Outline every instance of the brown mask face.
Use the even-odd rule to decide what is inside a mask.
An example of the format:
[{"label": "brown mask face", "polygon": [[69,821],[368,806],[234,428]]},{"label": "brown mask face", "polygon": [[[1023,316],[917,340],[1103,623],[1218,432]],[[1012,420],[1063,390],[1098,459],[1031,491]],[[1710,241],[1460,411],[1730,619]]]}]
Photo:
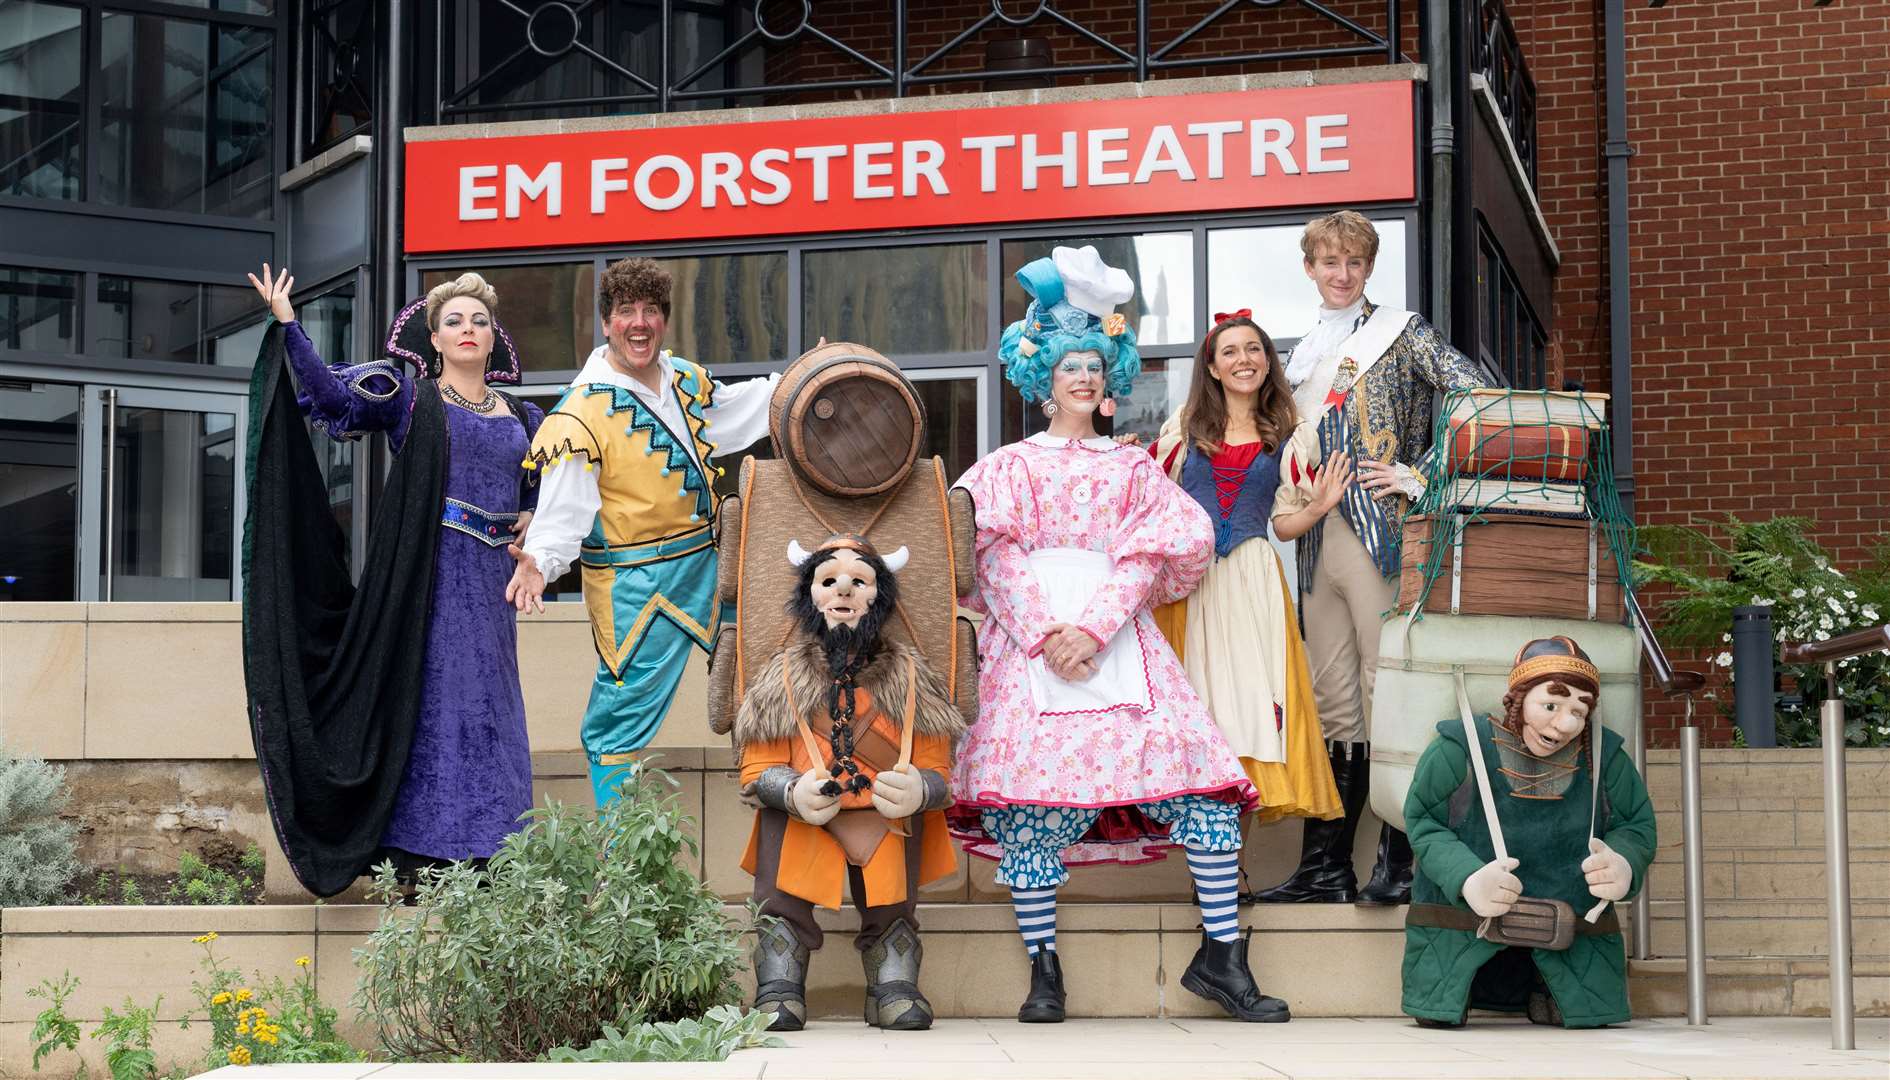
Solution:
[{"label": "brown mask face", "polygon": [[872,606],[878,593],[877,575],[874,569],[854,551],[841,549],[823,555],[815,570],[810,587],[812,601],[829,629],[841,626],[854,627]]}]

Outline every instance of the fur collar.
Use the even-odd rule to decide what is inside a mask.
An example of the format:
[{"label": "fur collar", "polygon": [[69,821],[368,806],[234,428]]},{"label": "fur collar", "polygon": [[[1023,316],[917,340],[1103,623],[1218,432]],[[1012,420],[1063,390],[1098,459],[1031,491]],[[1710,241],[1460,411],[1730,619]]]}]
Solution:
[{"label": "fur collar", "polygon": [[[783,675],[784,667],[793,681],[794,701],[811,720],[820,717],[825,708],[830,677],[818,642],[801,637],[772,659],[752,681],[743,699],[730,736],[738,752],[745,744],[793,737],[797,728],[789,713]],[[899,720],[907,689],[907,655],[915,658],[918,683],[915,708],[916,733],[946,737],[955,743],[967,726],[959,710],[950,700],[944,683],[908,644],[884,640],[879,655],[861,672],[856,684],[870,693],[876,708]]]}]

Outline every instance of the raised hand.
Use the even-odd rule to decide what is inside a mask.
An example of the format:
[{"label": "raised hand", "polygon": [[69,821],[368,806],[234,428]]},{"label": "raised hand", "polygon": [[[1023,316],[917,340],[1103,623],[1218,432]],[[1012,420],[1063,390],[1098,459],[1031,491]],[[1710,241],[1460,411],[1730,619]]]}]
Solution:
[{"label": "raised hand", "polygon": [[245,275],[278,322],[287,323],[295,320],[295,312],[290,300],[294,285],[294,279],[289,273],[286,267],[272,279],[271,268],[268,263],[263,263],[261,280],[254,274]]}]

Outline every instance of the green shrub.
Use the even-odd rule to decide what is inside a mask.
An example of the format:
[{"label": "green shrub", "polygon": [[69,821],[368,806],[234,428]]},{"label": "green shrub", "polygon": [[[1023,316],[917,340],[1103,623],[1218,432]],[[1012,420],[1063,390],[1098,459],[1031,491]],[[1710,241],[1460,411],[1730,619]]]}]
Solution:
[{"label": "green shrub", "polygon": [[0,756],[0,907],[41,905],[57,900],[77,870],[74,839],[75,825],[58,817],[69,800],[64,769],[36,759]]},{"label": "green shrub", "polygon": [[536,810],[482,870],[465,863],[422,873],[411,910],[394,904],[401,890],[389,865],[380,867],[375,894],[390,904],[366,947],[356,951],[362,978],[354,1003],[392,1058],[533,1062],[556,1048],[587,1045],[609,1025],[623,1032],[640,1022],[690,1019],[738,998],[734,979],[743,961],[738,930],[724,918],[720,899],[677,861],[684,849],[694,851],[666,774],[637,767],[627,772],[623,796],[596,814],[555,803]]},{"label": "green shrub", "polygon": [[78,987],[78,980],[67,970],[58,981],[44,980],[39,987],[28,989],[26,995],[47,1001],[47,1007],[37,1015],[31,1037],[34,1044],[32,1067],[37,1073],[43,1059],[57,1050],[77,1051],[81,1034],[79,1024],[65,1014],[65,1003]]},{"label": "green shrub", "polygon": [[156,1073],[156,1060],[151,1045],[156,1014],[162,1002],[161,996],[149,1007],[138,1006],[128,996],[124,1002],[124,1013],[117,1013],[109,1006],[103,1007],[101,1024],[90,1036],[105,1043],[107,1069],[114,1080],[150,1080]]},{"label": "green shrub", "polygon": [[765,1034],[774,1014],[744,1010],[734,1006],[724,1005],[710,1009],[701,1020],[688,1019],[665,1023],[641,1023],[625,1033],[606,1023],[603,1036],[581,1051],[568,1047],[553,1048],[548,1060],[563,1063],[634,1062],[722,1062],[736,1049],[783,1046],[783,1041]]},{"label": "green shrub", "polygon": [[[266,981],[258,971],[253,991],[236,968],[227,965],[216,954],[217,933],[210,932],[193,939],[205,952],[200,966],[206,977],[192,983],[192,991],[211,1028],[211,1038],[203,1059],[205,1072],[227,1065],[293,1064],[359,1061],[361,1055],[336,1032],[337,1011],[323,1003],[317,995],[312,957],[296,958],[297,975],[292,983],[276,976]],[[190,1027],[188,1018],[180,1026]]]},{"label": "green shrub", "polygon": [[[1811,537],[1812,521],[1785,516],[1762,522],[1745,522],[1729,516],[1722,525],[1651,527],[1640,532],[1651,556],[1635,565],[1642,583],[1669,586],[1675,593],[1660,605],[1658,631],[1664,642],[1714,649],[1713,664],[1730,678],[1732,616],[1736,606],[1771,606],[1773,631],[1778,642],[1813,642],[1883,623],[1890,606],[1890,541],[1880,543],[1872,560],[1846,574],[1833,565],[1828,553]],[[1890,655],[1878,651],[1840,662],[1835,692],[1846,705],[1846,743],[1853,746],[1890,746]],[[1797,694],[1780,702],[1774,713],[1780,746],[1814,746],[1820,743],[1819,703],[1828,695],[1822,665],[1777,665],[1777,671],[1795,680]],[[1731,695],[1725,695],[1720,711],[1731,716]]]}]

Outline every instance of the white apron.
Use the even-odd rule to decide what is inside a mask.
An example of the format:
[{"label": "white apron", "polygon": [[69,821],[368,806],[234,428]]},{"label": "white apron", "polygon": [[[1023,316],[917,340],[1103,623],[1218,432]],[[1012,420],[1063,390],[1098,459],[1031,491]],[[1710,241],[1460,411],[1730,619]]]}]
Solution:
[{"label": "white apron", "polygon": [[[1040,715],[1109,711],[1130,706],[1147,712],[1154,707],[1137,624],[1138,616],[1131,616],[1093,658],[1097,672],[1081,682],[1069,682],[1052,673],[1041,654],[1027,660],[1033,699]],[[1074,548],[1051,548],[1030,552],[1027,560],[1040,585],[1053,620],[1076,626],[1092,598],[1112,573],[1114,563],[1106,553]]]}]

